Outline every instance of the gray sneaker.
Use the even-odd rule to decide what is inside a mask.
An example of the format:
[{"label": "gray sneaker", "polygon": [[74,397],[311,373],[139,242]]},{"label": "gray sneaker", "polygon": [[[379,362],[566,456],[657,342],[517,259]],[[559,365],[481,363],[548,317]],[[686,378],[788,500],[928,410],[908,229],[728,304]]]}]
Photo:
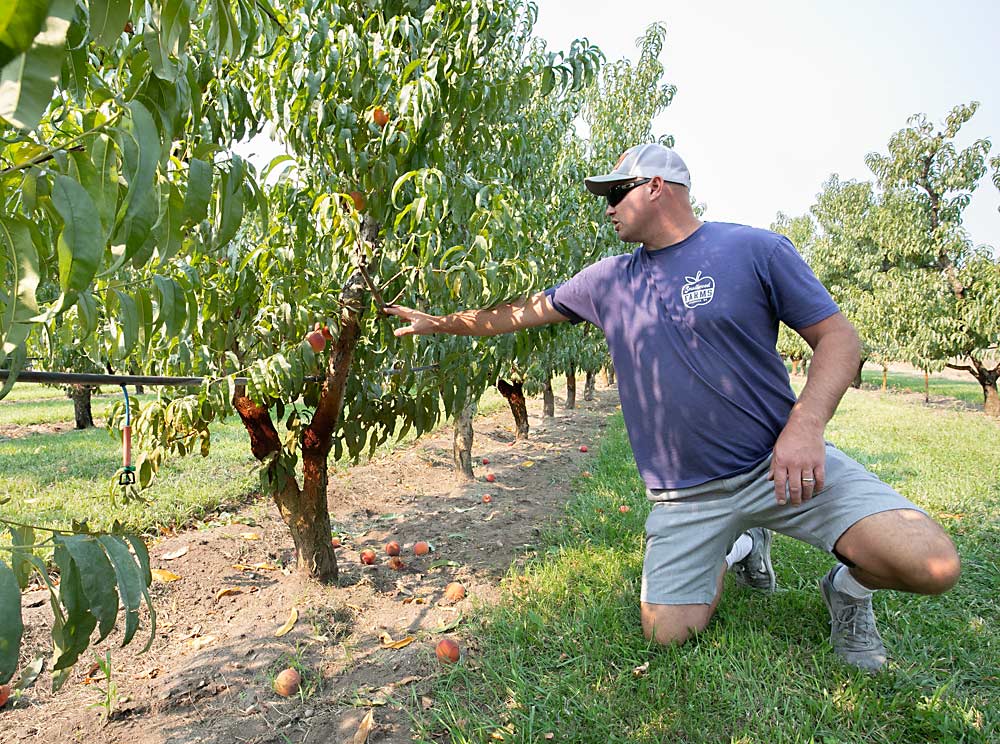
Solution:
[{"label": "gray sneaker", "polygon": [[874,673],[880,670],[886,662],[886,650],[876,627],[871,598],[857,599],[845,593],[835,590],[833,586],[833,576],[840,567],[836,566],[820,580],[820,588],[831,618],[831,633],[830,640],[835,652],[846,662],[867,672]]},{"label": "gray sneaker", "polygon": [[774,592],[776,587],[776,579],[771,560],[771,546],[773,534],[770,530],[757,527],[747,531],[753,541],[753,545],[748,555],[742,560],[734,564],[730,570],[737,582],[751,588],[767,592]]}]

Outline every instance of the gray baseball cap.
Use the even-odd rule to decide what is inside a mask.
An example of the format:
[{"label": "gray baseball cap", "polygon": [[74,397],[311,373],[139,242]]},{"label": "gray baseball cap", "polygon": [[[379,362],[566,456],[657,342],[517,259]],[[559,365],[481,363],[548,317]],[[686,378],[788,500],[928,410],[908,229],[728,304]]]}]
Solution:
[{"label": "gray baseball cap", "polygon": [[585,179],[586,188],[592,193],[601,196],[605,195],[612,186],[639,178],[652,178],[658,175],[665,181],[682,185],[690,189],[690,175],[687,167],[681,158],[672,150],[660,144],[653,143],[635,146],[625,151],[612,172],[605,175],[593,176]]}]

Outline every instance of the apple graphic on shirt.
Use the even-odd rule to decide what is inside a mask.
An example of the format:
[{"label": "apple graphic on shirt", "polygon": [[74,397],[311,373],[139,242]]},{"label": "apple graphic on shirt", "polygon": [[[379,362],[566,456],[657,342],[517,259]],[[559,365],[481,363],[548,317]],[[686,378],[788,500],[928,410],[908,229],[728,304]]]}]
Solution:
[{"label": "apple graphic on shirt", "polygon": [[698,271],[694,277],[688,276],[685,277],[685,284],[681,290],[682,298],[684,305],[688,308],[693,308],[710,303],[714,297],[715,287],[715,282],[713,278],[709,276],[702,276],[702,272]]}]

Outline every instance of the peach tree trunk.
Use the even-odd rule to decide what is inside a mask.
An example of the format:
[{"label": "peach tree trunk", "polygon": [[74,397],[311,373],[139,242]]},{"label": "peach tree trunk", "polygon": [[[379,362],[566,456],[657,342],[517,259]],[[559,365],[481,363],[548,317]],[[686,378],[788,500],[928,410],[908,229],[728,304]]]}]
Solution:
[{"label": "peach tree trunk", "polygon": [[856,389],[860,389],[862,382],[862,370],[867,358],[862,358],[860,362],[854,379],[851,384],[852,387]]},{"label": "peach tree trunk", "polygon": [[946,364],[948,368],[967,371],[975,377],[981,386],[984,397],[984,412],[989,416],[1000,419],[1000,395],[998,395],[998,380],[1000,380],[1000,363],[991,369],[984,364],[983,360],[976,358],[971,352],[968,356],[972,363],[971,365],[964,365]]},{"label": "peach tree trunk", "polygon": [[549,418],[554,417],[554,394],[551,377],[546,379],[543,391],[543,417]]},{"label": "peach tree trunk", "polygon": [[71,384],[67,392],[69,396],[73,400],[74,409],[75,429],[85,429],[94,427],[91,403],[93,389],[90,385],[76,384]]},{"label": "peach tree trunk", "polygon": [[470,400],[465,406],[454,423],[453,450],[454,465],[456,472],[470,480],[474,478],[472,463],[472,448],[474,439],[473,420],[477,407],[476,401]]},{"label": "peach tree trunk", "polygon": [[584,399],[586,401],[591,401],[594,399],[594,395],[596,383],[596,373],[592,371],[587,371],[585,380]]},{"label": "peach tree trunk", "polygon": [[501,378],[497,383],[498,390],[509,403],[515,424],[515,440],[527,439],[529,432],[529,424],[522,382],[509,383]]},{"label": "peach tree trunk", "polygon": [[565,409],[569,410],[575,408],[576,396],[576,380],[575,367],[571,364],[567,370],[566,385],[566,394]]},{"label": "peach tree trunk", "polygon": [[[335,582],[338,575],[336,556],[332,545],[327,496],[328,478],[328,458],[342,409],[346,385],[359,335],[359,320],[362,294],[360,276],[356,271],[342,294],[344,310],[339,335],[332,343],[327,363],[326,374],[318,404],[310,423],[299,436],[303,466],[303,481],[300,488],[294,473],[279,468],[268,481],[270,493],[291,533],[295,548],[297,569],[320,582]],[[244,389],[237,388],[233,403],[250,436],[252,453],[262,463],[269,458],[280,461],[283,452],[281,439],[271,419],[269,410],[247,397]]]}]

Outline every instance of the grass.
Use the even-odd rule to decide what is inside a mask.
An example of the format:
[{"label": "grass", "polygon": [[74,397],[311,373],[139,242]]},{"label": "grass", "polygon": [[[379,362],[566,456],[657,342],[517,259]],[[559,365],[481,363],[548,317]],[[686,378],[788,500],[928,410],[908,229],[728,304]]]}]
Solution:
[{"label": "grass", "polygon": [[[928,382],[928,388],[931,395],[936,395],[952,397],[981,407],[984,402],[982,387],[970,374],[967,381],[957,380],[931,375]],[[908,392],[925,393],[925,385],[923,376],[890,371],[887,376],[887,386],[890,390]],[[862,373],[862,384],[882,388],[882,371],[865,369]]]},{"label": "grass", "polygon": [[[92,528],[107,529],[116,518],[141,534],[153,534],[161,530],[201,525],[211,514],[217,520],[231,517],[230,512],[259,497],[255,461],[250,452],[248,437],[237,416],[212,426],[212,449],[207,459],[196,455],[170,458],[144,494],[146,501],[112,505],[108,497],[109,484],[121,462],[121,443],[104,428],[30,435],[23,438],[0,440],[0,502],[9,497],[10,501],[0,507],[0,518],[38,525],[67,526],[72,520],[87,521]],[[37,385],[22,385],[11,391],[20,397],[0,402],[0,423],[34,423],[73,420],[73,405],[58,390]],[[487,415],[506,406],[506,401],[493,389],[480,400],[479,415]],[[121,396],[112,393],[94,401],[94,417]],[[415,439],[411,432],[402,442],[388,442],[376,451],[377,456]],[[0,542],[9,542],[9,534],[1,533]],[[350,463],[345,459],[337,465],[347,467]]]},{"label": "grass", "polygon": [[[716,618],[696,639],[680,647],[653,647],[641,636],[638,603],[643,550],[643,527],[648,508],[619,416],[592,462],[592,478],[580,480],[564,521],[547,535],[538,556],[525,570],[508,575],[500,604],[480,609],[470,630],[480,650],[471,658],[447,670],[438,681],[431,711],[414,713],[419,741],[482,742],[755,742],[994,742],[1000,729],[1000,623],[1000,471],[996,465],[1000,442],[1000,425],[977,413],[937,410],[870,393],[849,391],[827,432],[827,437],[939,519],[955,540],[963,559],[963,577],[954,591],[936,598],[879,591],[874,600],[882,634],[893,658],[887,670],[873,678],[840,664],[828,644],[828,617],[815,583],[832,564],[831,556],[778,535],[773,552],[780,591],[768,597],[735,586],[730,578]],[[648,662],[645,674],[632,671]]]}]

